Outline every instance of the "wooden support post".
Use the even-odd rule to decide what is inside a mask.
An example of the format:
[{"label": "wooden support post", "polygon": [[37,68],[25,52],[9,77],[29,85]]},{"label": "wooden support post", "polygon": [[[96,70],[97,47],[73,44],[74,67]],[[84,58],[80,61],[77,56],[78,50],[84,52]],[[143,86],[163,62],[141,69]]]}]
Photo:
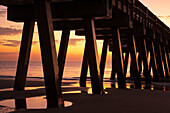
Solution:
[{"label": "wooden support post", "polygon": [[26,98],[22,98],[24,99],[15,99],[15,108],[16,110],[23,109],[27,109]]},{"label": "wooden support post", "polygon": [[60,81],[62,81],[62,79],[64,68],[65,62],[67,51],[69,39],[70,31],[69,29],[64,29],[62,32],[62,37],[61,38],[59,52],[58,57],[59,71]]},{"label": "wooden support post", "polygon": [[[130,65],[130,78],[133,79],[134,79],[133,74],[133,70],[134,64],[135,60],[134,62],[135,59],[132,59],[131,56],[131,50],[130,52],[130,58],[131,58],[130,62],[131,60]],[[130,51],[130,48],[129,49]]]},{"label": "wooden support post", "polygon": [[111,78],[109,79],[114,80],[115,80],[115,58],[114,49],[112,52],[112,67]]},{"label": "wooden support post", "polygon": [[120,88],[126,88],[126,84],[124,76],[124,69],[123,58],[122,53],[121,42],[120,37],[119,28],[112,28],[112,34],[113,38],[112,39],[114,47],[113,46],[114,50],[115,58],[115,64],[113,65],[117,65],[115,67],[116,74],[117,72],[118,86]]},{"label": "wooden support post", "polygon": [[141,52],[138,53],[138,58],[139,70],[139,74],[141,74],[142,70],[142,63]]},{"label": "wooden support post", "polygon": [[129,36],[129,45],[128,45],[130,50],[131,56],[131,73],[134,78],[135,88],[141,88],[141,83],[139,71],[139,67],[137,57],[136,47],[134,35],[133,34],[130,38]]},{"label": "wooden support post", "polygon": [[91,81],[93,94],[102,94],[103,92],[103,85],[101,81],[100,71],[98,59],[98,55],[96,41],[96,36],[95,32],[94,19],[93,19],[89,17],[90,18],[86,17],[88,18],[84,18],[84,23],[85,33],[86,41],[87,51],[88,61],[90,69],[90,71]]},{"label": "wooden support post", "polygon": [[[150,75],[153,74],[153,81],[155,78],[153,73],[155,73],[153,71],[155,71],[153,63],[154,63],[152,59],[152,54],[150,50],[150,57],[149,70]],[[151,70],[152,68],[152,73],[151,74]]]},{"label": "wooden support post", "polygon": [[124,78],[126,78],[127,71],[129,58],[129,50],[127,49],[126,51],[124,64]]},{"label": "wooden support post", "polygon": [[[83,60],[81,73],[80,78],[80,86],[82,87],[86,87],[86,81],[88,69],[88,65],[87,52],[87,46],[85,45],[84,55]],[[104,40],[103,44],[102,57],[101,55],[100,70],[101,70],[100,73],[101,77],[101,81],[103,82],[103,78],[105,67],[107,52],[108,42],[107,38],[106,40]]]},{"label": "wooden support post", "polygon": [[147,49],[146,40],[144,37],[142,43],[143,49],[141,50],[142,52],[142,56],[144,68],[143,74],[144,73],[146,84],[151,84],[151,76],[149,72],[149,64],[147,58],[148,58]]},{"label": "wooden support post", "polygon": [[157,66],[159,74],[159,76],[162,78],[164,78],[164,74],[162,60],[162,55],[160,50],[161,50],[160,44],[159,44],[158,40],[154,40],[154,45],[156,57],[157,63],[158,68]]},{"label": "wooden support post", "polygon": [[164,63],[164,67],[165,73],[166,78],[169,78],[170,76],[170,72],[168,62],[167,56],[166,52],[165,47],[164,45],[161,46],[162,52],[162,58]]},{"label": "wooden support post", "polygon": [[167,57],[167,61],[169,66],[169,71],[170,69],[170,55],[168,54],[170,54],[168,46],[165,46],[165,49]]},{"label": "wooden support post", "polygon": [[151,77],[149,71],[149,67],[147,59],[147,55],[148,57],[147,52],[146,41],[144,37],[142,36],[143,37],[139,37],[138,42],[139,40],[138,46],[139,44],[139,50],[140,52],[139,57],[140,55],[143,62],[144,70],[143,69],[143,74],[145,78],[146,84],[151,84]]},{"label": "wooden support post", "polygon": [[[158,81],[159,75],[157,66],[157,62],[156,57],[154,44],[151,40],[149,43],[150,47],[150,56],[151,56],[150,60],[150,64],[152,68],[153,72],[153,79],[155,82]],[[150,70],[151,70],[151,69],[150,68]]]},{"label": "wooden support post", "polygon": [[85,44],[84,55],[82,65],[80,79],[80,86],[82,87],[86,87],[86,82],[88,69],[88,65],[87,52],[87,47]]},{"label": "wooden support post", "polygon": [[50,0],[34,0],[35,10],[37,16],[37,20],[39,35],[40,42],[41,52],[43,67],[45,83],[46,94],[47,102],[47,108],[55,108],[61,106],[59,105],[63,106],[63,102],[62,97],[60,80],[59,73],[59,69],[57,56],[55,42],[53,30],[53,26],[52,17],[51,13]]},{"label": "wooden support post", "polygon": [[14,84],[14,88],[15,92],[17,90],[24,90],[25,86],[26,79],[28,67],[30,55],[31,48],[32,42],[33,33],[34,29],[34,25],[35,21],[31,20],[27,19],[29,20],[25,20],[24,25],[23,31],[21,44],[19,56],[17,69],[16,74],[15,82]]},{"label": "wooden support post", "polygon": [[100,64],[100,70],[101,80],[103,81],[104,72],[106,63],[107,51],[108,45],[108,41],[106,38],[103,43],[103,47],[102,52]]}]

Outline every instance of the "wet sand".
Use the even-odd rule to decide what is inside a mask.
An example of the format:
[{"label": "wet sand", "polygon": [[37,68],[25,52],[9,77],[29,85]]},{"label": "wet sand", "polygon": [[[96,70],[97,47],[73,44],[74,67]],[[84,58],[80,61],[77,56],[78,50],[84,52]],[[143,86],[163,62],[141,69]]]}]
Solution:
[{"label": "wet sand", "polygon": [[[109,94],[102,95],[98,95],[78,94],[64,94],[63,96],[64,100],[67,100],[73,102],[72,106],[67,108],[51,109],[36,109],[22,110],[14,111],[17,113],[96,113],[147,113],[169,113],[170,111],[169,103],[170,101],[170,91],[166,91],[154,90],[155,91],[148,90],[128,89],[116,89],[112,88],[114,89],[106,89],[108,93]],[[15,98],[31,97],[39,95],[44,95],[45,93],[44,87],[39,89],[18,92],[10,91],[1,91],[0,94],[0,99],[3,100],[8,98],[12,98],[17,99]],[[12,87],[12,80],[0,80],[0,84],[1,88],[3,87],[7,88]],[[38,86],[42,85],[43,87],[43,81],[28,81],[31,82],[26,84],[29,86]],[[68,88],[66,87],[65,91],[71,90],[78,89],[77,87],[73,88]]]},{"label": "wet sand", "polygon": [[[13,99],[24,98],[29,97],[40,96],[45,95],[44,81],[40,80],[37,81],[33,80],[27,80],[26,83],[26,87],[28,87],[28,89],[24,91],[13,91],[14,81],[14,79],[0,79],[0,100],[9,99]],[[62,90],[63,92],[74,91],[81,90],[80,87],[70,87],[72,88],[67,87],[63,87]],[[69,86],[76,83],[77,82],[64,82],[63,81],[62,86]],[[5,89],[7,90],[4,90]]]}]

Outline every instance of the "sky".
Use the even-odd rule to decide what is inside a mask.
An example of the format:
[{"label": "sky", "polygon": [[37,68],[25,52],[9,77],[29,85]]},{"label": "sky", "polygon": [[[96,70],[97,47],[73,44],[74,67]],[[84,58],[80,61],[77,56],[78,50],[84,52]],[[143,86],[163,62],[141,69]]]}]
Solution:
[{"label": "sky", "polygon": [[[17,23],[9,21],[7,21],[7,8],[3,6],[0,6],[0,61],[17,61],[20,47],[20,43],[22,35],[22,33],[23,23]],[[170,0],[139,0],[146,6],[156,15],[168,26],[170,27]],[[82,61],[84,48],[85,43],[84,38],[85,40],[84,36],[75,36],[75,32],[73,31],[71,31],[70,37],[68,50],[67,55],[67,61],[75,61],[77,62]],[[39,42],[39,38],[38,33],[37,26],[35,23],[35,27],[33,37],[33,42],[31,52],[31,56],[30,60],[33,61],[41,61],[41,55]],[[57,53],[58,53],[59,43],[60,45],[60,40],[62,32],[60,31],[55,31],[54,34],[55,34],[56,46]],[[99,53],[99,57],[100,59],[102,49],[102,45],[103,41],[97,41],[98,49]],[[108,52],[108,56],[107,61],[111,61],[111,52]]]},{"label": "sky", "polygon": [[140,1],[149,9],[157,16],[169,27],[170,27],[170,0],[138,0]]}]

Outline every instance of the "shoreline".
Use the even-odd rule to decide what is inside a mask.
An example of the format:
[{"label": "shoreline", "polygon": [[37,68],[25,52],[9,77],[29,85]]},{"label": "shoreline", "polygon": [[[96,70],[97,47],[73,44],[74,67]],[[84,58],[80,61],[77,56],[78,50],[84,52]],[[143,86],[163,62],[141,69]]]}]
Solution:
[{"label": "shoreline", "polygon": [[[113,111],[122,113],[126,111],[126,112],[135,113],[143,113],[145,109],[146,110],[152,112],[156,113],[160,113],[161,111],[158,107],[158,105],[161,109],[165,108],[161,112],[166,111],[170,112],[169,105],[170,104],[166,105],[170,100],[170,91],[156,90],[150,90],[144,89],[146,90],[138,89],[122,89],[110,88],[105,90],[109,93],[108,94],[102,95],[95,95],[87,94],[75,93],[63,94],[63,98],[64,100],[73,102],[73,106],[67,108],[53,109],[31,109],[23,110],[25,109],[14,111],[12,112],[17,113],[49,113],[47,112],[54,113],[75,113],[79,112],[84,113],[90,113],[94,112],[101,113],[105,112],[104,109],[108,112],[105,113],[112,113]],[[43,88],[40,88],[36,89],[32,89],[24,91],[0,91],[0,102],[5,100],[29,98],[40,98],[40,97],[45,95],[45,89]],[[0,89],[13,87],[14,79],[7,80],[0,78]],[[74,90],[78,91],[82,89],[81,88],[75,87],[67,87],[69,86],[73,86],[71,85],[77,83],[75,82],[63,82],[63,88],[65,92],[73,91]],[[42,81],[34,81],[28,80],[26,84],[27,87],[39,87],[44,86],[44,82]],[[110,106],[116,106],[116,108],[112,107]],[[153,107],[157,107],[154,110]],[[166,103],[163,105],[161,104]],[[136,106],[137,108],[134,107]],[[84,109],[87,108],[89,109]],[[141,111],[138,110],[140,109]],[[147,113],[146,111],[144,112]]]}]

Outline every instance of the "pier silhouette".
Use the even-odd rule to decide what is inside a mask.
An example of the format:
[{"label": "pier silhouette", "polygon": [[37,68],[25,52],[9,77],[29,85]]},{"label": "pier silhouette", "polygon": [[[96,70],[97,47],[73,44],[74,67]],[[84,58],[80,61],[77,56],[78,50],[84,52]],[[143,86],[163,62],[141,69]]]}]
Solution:
[{"label": "pier silhouette", "polygon": [[[82,65],[82,69],[80,73],[80,87],[86,87],[86,82],[88,66],[89,65],[92,90],[93,94],[103,94],[103,80],[108,47],[112,54],[112,69],[111,80],[115,80],[115,75],[117,75],[118,84],[118,88],[122,89],[126,89],[126,75],[129,56],[131,60],[130,73],[131,74],[129,79],[134,80],[135,88],[140,90],[142,78],[141,77],[141,71],[143,75],[146,87],[150,88],[152,81],[157,82],[161,80],[168,81],[170,76],[170,28],[163,23],[160,19],[138,0],[1,0],[0,5],[8,6],[7,16],[8,14],[8,20],[16,22],[24,22],[21,45],[20,50],[16,75],[14,87],[14,91],[23,91],[25,86],[29,61],[35,22],[37,22],[38,27],[40,44],[46,92],[47,104],[47,108],[55,108],[63,106],[63,100],[62,96],[61,85],[67,50],[69,38],[70,30],[76,30],[76,35],[85,36],[85,46],[83,60]],[[56,52],[54,36],[54,31],[58,30],[62,30],[62,35],[58,55]],[[104,40],[100,64],[97,48],[96,40]],[[153,79],[151,76],[151,70],[153,70]],[[125,53],[125,59],[123,56]],[[142,72],[142,66],[144,68]]]}]

